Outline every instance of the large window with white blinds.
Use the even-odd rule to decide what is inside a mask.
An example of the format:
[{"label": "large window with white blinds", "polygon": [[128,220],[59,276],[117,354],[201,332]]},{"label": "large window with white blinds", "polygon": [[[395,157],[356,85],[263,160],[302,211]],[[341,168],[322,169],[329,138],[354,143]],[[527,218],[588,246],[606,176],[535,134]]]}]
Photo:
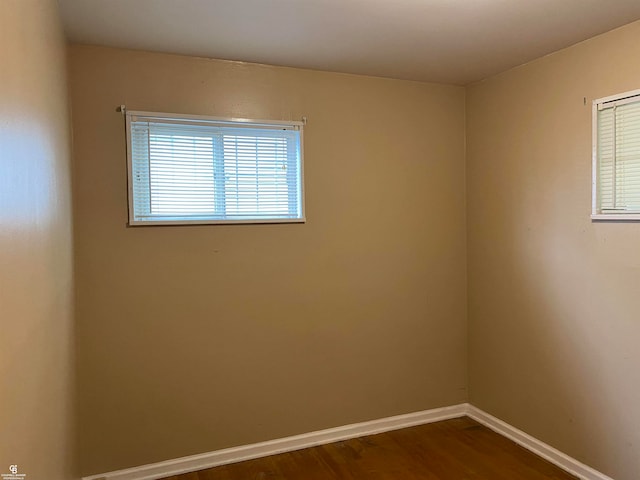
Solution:
[{"label": "large window with white blinds", "polygon": [[126,118],[129,178],[129,223],[133,225],[233,223],[276,223],[304,221],[303,197],[302,122],[256,121],[225,119],[209,117],[127,111]]},{"label": "large window with white blinds", "polygon": [[594,101],[594,131],[593,204],[592,218],[599,220],[640,220],[640,91],[634,91]]}]

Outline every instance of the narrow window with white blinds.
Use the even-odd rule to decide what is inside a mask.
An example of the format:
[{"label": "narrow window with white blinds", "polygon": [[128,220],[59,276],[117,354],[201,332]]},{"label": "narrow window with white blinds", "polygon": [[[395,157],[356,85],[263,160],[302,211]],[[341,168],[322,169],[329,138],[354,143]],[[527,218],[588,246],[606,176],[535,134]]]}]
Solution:
[{"label": "narrow window with white blinds", "polygon": [[594,189],[592,218],[603,220],[640,220],[640,90],[594,101]]},{"label": "narrow window with white blinds", "polygon": [[129,173],[129,221],[130,225],[161,224],[266,223],[303,222],[302,122],[249,121],[167,114],[126,111]]}]

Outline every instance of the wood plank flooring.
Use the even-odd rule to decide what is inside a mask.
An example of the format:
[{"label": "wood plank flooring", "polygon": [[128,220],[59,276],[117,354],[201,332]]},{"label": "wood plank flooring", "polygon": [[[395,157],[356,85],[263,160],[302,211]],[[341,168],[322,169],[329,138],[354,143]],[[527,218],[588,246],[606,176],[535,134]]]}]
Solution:
[{"label": "wood plank flooring", "polygon": [[171,477],[167,480],[383,480],[397,479],[418,480],[573,480],[576,478],[467,417],[459,418],[320,446]]}]

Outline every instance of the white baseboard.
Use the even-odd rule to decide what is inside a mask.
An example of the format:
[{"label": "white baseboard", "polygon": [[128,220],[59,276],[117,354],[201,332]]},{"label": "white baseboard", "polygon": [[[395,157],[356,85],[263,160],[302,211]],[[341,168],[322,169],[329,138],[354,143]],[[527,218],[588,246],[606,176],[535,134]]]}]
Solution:
[{"label": "white baseboard", "polygon": [[271,455],[368,435],[465,416],[468,408],[466,404],[452,406],[395,416],[318,431],[284,438],[194,455],[112,472],[84,477],[83,480],[155,480],[166,477]]},{"label": "white baseboard", "polygon": [[204,453],[112,472],[84,477],[83,480],[154,480],[213,467],[267,456],[358,437],[466,416],[473,419],[582,480],[614,480],[607,476],[495,417],[469,404],[460,404],[453,406],[440,408],[368,421],[284,438]]},{"label": "white baseboard", "polygon": [[468,404],[466,413],[469,417],[482,424],[499,434],[511,440],[535,454],[543,458],[582,480],[613,480],[613,479],[567,455],[545,443],[512,426],[493,416],[473,406]]}]

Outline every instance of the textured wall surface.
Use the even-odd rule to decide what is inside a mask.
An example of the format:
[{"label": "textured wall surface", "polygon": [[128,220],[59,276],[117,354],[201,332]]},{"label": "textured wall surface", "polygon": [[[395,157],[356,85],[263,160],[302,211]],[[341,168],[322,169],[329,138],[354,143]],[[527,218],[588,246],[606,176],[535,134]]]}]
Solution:
[{"label": "textured wall surface", "polygon": [[[360,421],[458,403],[466,400],[466,303],[464,175],[464,88],[84,46],[72,46],[70,54],[75,155],[79,352],[82,473],[91,474]],[[122,117],[114,110],[120,104],[138,110],[275,119],[310,119],[305,131],[306,225],[188,226],[127,228],[125,140]]]},{"label": "textured wall surface", "polygon": [[67,479],[73,477],[73,396],[73,288],[69,137],[65,45],[58,19],[56,0],[1,0],[0,5],[0,362],[0,473],[9,473],[9,465],[18,464],[18,471],[33,479]]},{"label": "textured wall surface", "polygon": [[470,87],[467,92],[467,134],[469,342],[470,399],[472,403],[619,480],[637,480],[640,470],[640,347],[640,223],[591,223],[591,100],[640,88],[640,23],[634,23]]}]

